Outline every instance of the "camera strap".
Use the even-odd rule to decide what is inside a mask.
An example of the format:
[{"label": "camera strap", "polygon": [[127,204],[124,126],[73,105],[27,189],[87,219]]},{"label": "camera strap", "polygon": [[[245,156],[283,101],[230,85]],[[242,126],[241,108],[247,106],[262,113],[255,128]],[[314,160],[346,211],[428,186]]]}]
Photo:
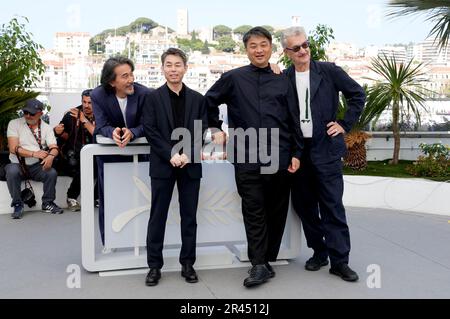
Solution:
[{"label": "camera strap", "polygon": [[43,149],[42,142],[41,124],[41,119],[39,119],[38,130],[37,128],[37,133],[32,129],[31,125],[28,124],[28,126],[33,135],[41,150]]},{"label": "camera strap", "polygon": [[33,193],[34,195],[34,191],[31,185],[31,181],[30,183],[31,176],[29,172],[28,168],[25,162],[25,158],[19,155],[18,150],[20,147],[21,146],[17,146],[15,152],[16,157],[18,158],[21,171],[25,179],[25,188],[29,188]]}]

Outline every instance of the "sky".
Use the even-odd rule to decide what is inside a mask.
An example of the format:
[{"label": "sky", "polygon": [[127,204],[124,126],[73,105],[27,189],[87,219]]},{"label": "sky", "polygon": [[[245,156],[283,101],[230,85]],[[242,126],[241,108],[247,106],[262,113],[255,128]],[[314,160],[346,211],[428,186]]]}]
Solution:
[{"label": "sky", "polygon": [[168,1],[142,0],[111,0],[107,1],[95,0],[16,0],[2,2],[0,14],[0,25],[17,16],[26,16],[29,20],[26,29],[34,35],[34,40],[47,48],[52,48],[55,32],[73,32],[77,31],[88,32],[93,36],[105,29],[127,25],[139,17],[147,17],[162,25],[166,25],[176,30],[177,9],[188,9],[189,19],[189,30],[223,24],[233,28],[245,24],[254,25],[271,25],[275,27],[290,27],[292,16],[299,16],[301,23],[307,31],[312,30],[319,24],[325,24],[334,29],[336,41],[352,43],[359,46],[419,42],[425,39],[432,26],[431,22],[425,22],[425,16],[405,17],[394,19],[386,17],[388,0],[308,0],[274,0],[270,1],[236,0],[217,1],[209,0]]}]

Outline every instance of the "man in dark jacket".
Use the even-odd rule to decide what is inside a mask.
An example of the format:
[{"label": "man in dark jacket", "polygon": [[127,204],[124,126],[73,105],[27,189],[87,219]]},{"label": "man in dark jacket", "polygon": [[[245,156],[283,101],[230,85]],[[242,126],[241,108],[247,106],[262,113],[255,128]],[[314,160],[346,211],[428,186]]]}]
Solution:
[{"label": "man in dark jacket", "polygon": [[[244,280],[244,286],[250,287],[264,283],[276,274],[268,262],[276,261],[281,243],[288,211],[289,197],[288,172],[293,173],[299,168],[302,143],[294,92],[287,78],[273,73],[269,64],[272,51],[272,37],[268,31],[260,27],[255,27],[245,34],[243,40],[251,64],[225,73],[205,95],[210,127],[221,129],[218,105],[227,104],[229,124],[229,136],[228,159],[234,164],[237,189],[242,199],[242,209],[248,244],[248,256],[253,266],[249,277]],[[212,135],[217,144],[222,142],[224,135],[220,132]]]},{"label": "man in dark jacket", "polygon": [[[196,215],[199,195],[200,181],[202,175],[201,152],[203,133],[207,128],[207,116],[203,96],[187,87],[182,81],[187,69],[187,58],[184,52],[175,48],[169,48],[162,56],[162,70],[167,81],[165,85],[150,93],[145,98],[143,114],[143,122],[145,135],[150,145],[150,170],[152,197],[152,203],[147,235],[147,255],[148,265],[150,269],[146,278],[146,286],[156,286],[161,276],[160,270],[163,265],[163,248],[166,223],[175,182],[178,189],[180,205],[182,247],[180,252],[179,261],[182,266],[181,274],[187,282],[194,283],[198,281],[193,265],[196,259],[196,234],[197,228]],[[178,131],[183,136],[182,140],[171,139],[173,135],[179,136]],[[180,142],[184,147],[176,147]]]},{"label": "man in dark jacket", "polygon": [[[293,27],[284,31],[282,42],[285,54],[292,60],[293,64],[285,73],[289,78],[296,89],[298,106],[300,113],[300,125],[304,139],[304,149],[301,160],[302,166],[294,177],[292,189],[292,201],[295,209],[301,219],[308,246],[314,250],[314,255],[306,262],[305,269],[315,271],[328,264],[328,255],[331,262],[330,273],[334,274],[347,281],[358,281],[358,275],[348,266],[350,247],[350,237],[342,200],[343,192],[342,158],[346,151],[344,136],[358,119],[363,109],[365,102],[365,93],[361,86],[352,79],[339,67],[332,63],[311,61],[309,45],[305,31],[300,27]],[[339,101],[339,92],[343,93],[347,101],[348,107],[343,120],[336,120]]]},{"label": "man in dark jacket", "polygon": [[[96,122],[95,135],[100,135],[113,139],[117,146],[123,148],[127,146],[129,142],[137,138],[145,136],[141,121],[142,115],[143,99],[146,93],[150,92],[151,90],[140,84],[134,82],[134,65],[132,61],[127,58],[118,56],[108,59],[104,64],[101,77],[101,85],[92,91],[91,96],[92,103]],[[103,191],[104,187],[103,164],[106,162],[112,162],[131,161],[131,158],[120,156],[97,156],[98,172],[99,198],[99,224],[102,243],[105,244],[104,229],[104,196]],[[103,253],[109,253],[110,249],[104,248]]]},{"label": "man in dark jacket", "polygon": [[57,166],[59,170],[73,178],[67,193],[67,200],[68,208],[73,211],[78,211],[82,208],[77,200],[80,194],[80,152],[84,145],[93,143],[93,136],[95,128],[95,123],[90,94],[93,91],[89,89],[82,92],[81,96],[82,100],[82,104],[75,108],[70,109],[64,116],[60,123],[53,128],[61,151],[60,165]]}]

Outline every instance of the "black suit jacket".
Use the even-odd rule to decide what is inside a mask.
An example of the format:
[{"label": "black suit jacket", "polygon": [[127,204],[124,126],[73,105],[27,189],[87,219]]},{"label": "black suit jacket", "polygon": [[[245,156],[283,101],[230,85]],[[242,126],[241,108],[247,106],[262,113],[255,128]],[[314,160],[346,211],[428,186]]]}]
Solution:
[{"label": "black suit jacket", "polygon": [[[364,107],[365,103],[365,94],[363,88],[355,81],[341,68],[333,64],[335,63],[311,61],[310,71],[311,108],[313,124],[313,140],[311,152],[311,158],[314,163],[324,163],[336,160],[342,158],[347,151],[343,135],[341,134],[336,137],[330,137],[327,133],[327,124],[336,120],[339,103],[339,92],[343,93],[348,103],[348,109],[343,120],[337,121],[348,133],[354,124],[359,118]],[[292,85],[296,88],[296,78],[294,66],[290,66],[285,72],[291,81]],[[296,100],[298,104],[298,95]]]},{"label": "black suit jacket", "polygon": [[[143,116],[143,123],[144,133],[150,145],[150,176],[153,178],[170,178],[174,176],[175,171],[181,168],[175,168],[170,164],[170,160],[176,152],[172,148],[179,142],[170,138],[175,127],[173,114],[168,88],[165,84],[154,91],[146,95],[144,99]],[[186,87],[185,98],[185,115],[184,128],[188,129],[191,136],[190,163],[183,168],[187,170],[188,175],[192,178],[202,178],[201,154],[201,150],[203,143],[203,135],[207,127],[207,118],[206,107],[204,103],[204,97],[199,93]],[[202,121],[198,130],[194,131],[194,120]]]},{"label": "black suit jacket", "polygon": [[[96,124],[94,135],[100,134],[106,137],[112,138],[112,133],[116,127],[125,128],[125,123],[118,101],[114,92],[107,91],[104,87],[99,86],[90,93]],[[133,134],[134,138],[144,137],[143,127],[141,122],[142,118],[142,112],[143,98],[145,94],[154,90],[137,83],[134,83],[134,94],[128,96],[126,114],[127,126]]]}]

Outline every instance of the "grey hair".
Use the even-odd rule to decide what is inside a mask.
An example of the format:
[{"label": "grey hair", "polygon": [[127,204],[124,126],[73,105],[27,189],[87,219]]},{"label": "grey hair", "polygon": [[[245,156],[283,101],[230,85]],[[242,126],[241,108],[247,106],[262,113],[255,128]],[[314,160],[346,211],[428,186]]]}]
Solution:
[{"label": "grey hair", "polygon": [[289,37],[296,36],[304,35],[306,39],[307,38],[308,38],[304,27],[294,26],[296,27],[291,27],[287,29],[282,32],[281,43],[281,44],[284,50],[287,46],[287,40]]}]

